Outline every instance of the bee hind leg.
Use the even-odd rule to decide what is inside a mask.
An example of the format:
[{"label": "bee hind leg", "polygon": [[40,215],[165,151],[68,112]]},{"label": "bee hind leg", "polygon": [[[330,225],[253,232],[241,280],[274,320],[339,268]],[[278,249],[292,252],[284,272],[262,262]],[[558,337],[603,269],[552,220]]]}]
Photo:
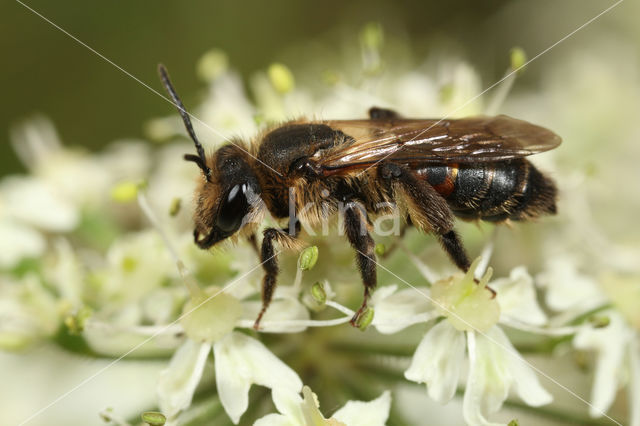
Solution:
[{"label": "bee hind leg", "polygon": [[460,238],[453,228],[454,222],[454,217],[445,199],[440,196],[433,187],[416,175],[411,169],[406,166],[393,163],[385,162],[378,167],[379,176],[392,187],[395,197],[406,206],[408,214],[411,219],[413,225],[424,232],[435,234],[438,238],[442,247],[457,267],[466,272],[469,268],[470,262]]},{"label": "bee hind leg", "polygon": [[344,216],[344,231],[351,245],[356,251],[356,263],[361,275],[364,287],[364,295],[362,304],[350,321],[351,325],[358,326],[359,319],[366,309],[371,292],[376,286],[377,282],[376,269],[375,242],[368,231],[367,224],[368,222],[366,212],[363,206],[353,201],[348,201],[345,203]]}]

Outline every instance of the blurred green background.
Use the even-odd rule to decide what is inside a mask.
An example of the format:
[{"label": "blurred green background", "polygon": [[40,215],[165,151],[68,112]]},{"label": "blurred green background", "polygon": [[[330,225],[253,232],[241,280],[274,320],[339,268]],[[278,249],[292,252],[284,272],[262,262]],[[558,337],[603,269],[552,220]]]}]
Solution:
[{"label": "blurred green background", "polygon": [[[228,53],[231,64],[246,78],[256,70],[266,68],[271,62],[291,59],[287,54],[314,40],[329,42],[355,38],[365,22],[381,22],[386,32],[405,40],[417,59],[422,58],[435,44],[455,50],[477,68],[486,87],[500,78],[508,63],[508,49],[520,45],[531,57],[542,51],[613,3],[601,1],[504,1],[397,2],[376,0],[304,2],[294,1],[202,1],[180,2],[163,0],[152,2],[111,1],[105,2],[26,0],[24,3],[147,84],[160,90],[155,66],[159,61],[166,64],[187,102],[202,84],[196,79],[194,70],[197,59],[208,49],[216,47]],[[5,1],[0,6],[0,42],[3,60],[0,70],[3,86],[0,119],[0,176],[22,170],[9,142],[9,129],[13,123],[39,112],[51,117],[65,143],[96,149],[117,138],[143,137],[143,124],[152,117],[167,115],[172,111],[166,102],[16,1]],[[533,85],[545,63],[576,46],[589,43],[591,28],[586,28],[555,48],[531,66],[518,85]],[[617,27],[625,15],[624,4],[593,25]],[[622,34],[629,29],[623,26],[619,30]]]}]

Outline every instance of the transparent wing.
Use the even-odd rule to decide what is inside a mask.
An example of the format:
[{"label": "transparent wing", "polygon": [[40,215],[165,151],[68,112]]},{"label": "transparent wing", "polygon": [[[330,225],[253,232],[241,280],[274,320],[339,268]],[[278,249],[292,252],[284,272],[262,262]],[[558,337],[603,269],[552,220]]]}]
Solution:
[{"label": "transparent wing", "polygon": [[479,117],[459,119],[435,120],[398,119],[386,120],[358,120],[328,121],[324,123],[352,137],[352,141],[322,152],[315,162],[324,170],[337,172],[341,169],[350,170],[369,167],[374,163],[385,160],[401,163],[461,163],[498,161],[518,158],[553,149],[561,143],[561,138],[550,130],[524,121],[503,115],[494,117]]}]

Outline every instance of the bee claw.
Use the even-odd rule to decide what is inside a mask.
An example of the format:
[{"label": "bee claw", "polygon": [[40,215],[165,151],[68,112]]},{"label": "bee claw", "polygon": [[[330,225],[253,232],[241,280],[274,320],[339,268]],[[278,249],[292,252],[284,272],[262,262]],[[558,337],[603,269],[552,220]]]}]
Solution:
[{"label": "bee claw", "polygon": [[491,293],[491,299],[494,299],[496,297],[497,293],[495,290],[488,286],[484,287]]},{"label": "bee claw", "polygon": [[[496,291],[487,285],[485,288],[487,290],[491,293],[491,299],[493,299],[496,297],[497,293]],[[476,278],[473,279],[476,284],[480,284],[480,281]]]},{"label": "bee claw", "polygon": [[264,314],[266,310],[267,309],[263,307],[260,312],[254,323],[253,328],[255,331],[259,331],[260,329],[260,323]]},{"label": "bee claw", "polygon": [[358,310],[353,316],[350,321],[350,325],[354,327],[359,328],[359,322],[363,312],[367,309],[367,300],[365,299],[362,304],[360,308]]}]

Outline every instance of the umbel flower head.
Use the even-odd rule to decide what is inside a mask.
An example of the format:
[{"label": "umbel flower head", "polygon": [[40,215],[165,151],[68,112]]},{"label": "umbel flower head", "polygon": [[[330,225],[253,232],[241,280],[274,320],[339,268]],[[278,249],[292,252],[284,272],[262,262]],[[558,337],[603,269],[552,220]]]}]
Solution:
[{"label": "umbel flower head", "polygon": [[[430,239],[411,230],[401,239],[379,238],[380,283],[360,330],[347,325],[362,294],[350,249],[336,234],[309,239],[306,251],[282,253],[282,272],[273,302],[257,331],[252,328],[260,307],[260,263],[250,243],[243,241],[212,253],[200,250],[193,244],[190,196],[199,171],[179,158],[189,150],[178,115],[153,120],[146,128],[151,138],[165,143],[153,148],[141,141],[122,141],[100,153],[91,154],[64,147],[49,122],[40,117],[17,128],[13,138],[29,174],[2,178],[0,189],[0,346],[14,364],[33,362],[55,371],[60,358],[66,360],[65,375],[86,375],[78,359],[109,363],[107,373],[125,371],[118,379],[101,384],[96,395],[47,419],[51,424],[93,423],[98,412],[119,424],[137,423],[141,412],[158,409],[167,424],[347,425],[467,423],[471,425],[505,423],[527,413],[520,406],[539,407],[552,403],[561,387],[539,381],[541,375],[561,385],[575,366],[564,353],[593,353],[593,364],[581,365],[595,374],[590,409],[577,398],[569,411],[561,405],[551,407],[578,425],[611,409],[617,390],[625,385],[635,402],[640,384],[638,321],[632,306],[638,275],[635,250],[611,242],[589,214],[587,199],[605,197],[585,189],[586,172],[561,180],[571,183],[571,219],[560,225],[536,224],[510,239],[489,238],[469,227],[460,228],[474,250],[489,240],[500,254],[493,259],[500,278],[492,278],[487,251],[466,274],[448,274],[449,262],[431,252]],[[460,116],[506,112],[555,124],[552,106],[539,107],[567,85],[565,74],[542,94],[513,95],[514,100],[501,107],[514,76],[507,78],[489,100],[474,97],[482,91],[481,78],[468,63],[453,57],[433,57],[418,67],[382,46],[395,43],[377,24],[366,27],[349,62],[324,69],[321,79],[276,62],[248,80],[251,97],[221,50],[207,52],[198,65],[198,74],[207,84],[202,103],[193,110],[196,128],[208,150],[222,143],[225,137],[254,135],[268,125],[305,114],[322,118],[359,118],[373,105],[392,107],[412,117]],[[41,407],[30,407],[14,403],[0,411],[0,424],[18,424]],[[11,368],[2,373],[13,394],[33,395]],[[546,166],[559,175],[574,168],[563,156],[558,167],[553,153]],[[528,364],[530,354],[563,367],[558,371]],[[595,253],[616,253],[606,259],[606,275],[597,274]],[[640,425],[639,405],[630,403],[630,424]],[[515,50],[509,71],[524,63],[521,51]],[[48,401],[65,392],[47,381],[39,389],[55,388]],[[57,358],[40,355],[40,348],[54,348]],[[600,74],[613,91],[618,80]],[[575,128],[585,129],[583,120],[574,120]],[[576,111],[575,105],[563,105],[562,111]],[[444,412],[428,401],[447,405]],[[400,249],[386,251],[398,240]]]}]

